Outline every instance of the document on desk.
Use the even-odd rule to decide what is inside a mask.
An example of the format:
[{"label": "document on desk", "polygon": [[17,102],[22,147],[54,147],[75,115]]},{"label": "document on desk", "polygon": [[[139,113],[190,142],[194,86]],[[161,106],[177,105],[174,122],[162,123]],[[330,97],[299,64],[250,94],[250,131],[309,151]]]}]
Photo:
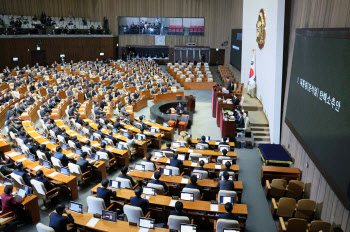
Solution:
[{"label": "document on desk", "polygon": [[112,147],[110,147],[105,150],[111,151],[115,148]]},{"label": "document on desk", "polygon": [[95,226],[100,220],[101,219],[97,218],[92,217],[86,225],[86,226],[91,227],[95,227]]},{"label": "document on desk", "polygon": [[170,159],[167,159],[166,163],[169,164],[170,164]]},{"label": "document on desk", "polygon": [[34,168],[32,169],[35,171],[37,171],[41,168],[43,167],[40,165],[39,165]]},{"label": "document on desk", "polygon": [[194,149],[190,149],[189,148],[188,153],[193,153]]},{"label": "document on desk", "polygon": [[188,184],[188,180],[190,179],[187,178],[182,178],[181,183],[184,184]]},{"label": "document on desk", "polygon": [[21,162],[27,160],[27,158],[22,158],[16,161],[17,162]]},{"label": "document on desk", "polygon": [[53,177],[59,174],[59,172],[54,172],[48,175],[49,177]]},{"label": "document on desk", "polygon": [[140,228],[138,232],[148,232],[150,230],[147,228]]},{"label": "document on desk", "polygon": [[178,200],[171,200],[169,206],[174,207],[175,207],[175,205]]},{"label": "document on desk", "polygon": [[80,141],[84,142],[88,140],[87,138],[80,139],[82,140]]},{"label": "document on desk", "polygon": [[100,145],[99,143],[96,143],[92,145],[92,146],[96,147]]},{"label": "document on desk", "polygon": [[47,144],[51,142],[48,141],[46,141],[41,144]]},{"label": "document on desk", "polygon": [[127,129],[132,130],[136,127],[131,127]]},{"label": "document on desk", "polygon": [[68,156],[67,157],[71,158],[72,157],[76,155],[74,153],[70,153],[66,155]]},{"label": "document on desk", "polygon": [[66,131],[67,133],[72,132],[74,131],[71,130]]},{"label": "document on desk", "polygon": [[20,154],[16,152],[12,152],[7,154],[6,155],[11,158],[15,156],[20,155]]},{"label": "document on desk", "polygon": [[221,169],[221,165],[215,165],[215,169]]},{"label": "document on desk", "polygon": [[219,211],[219,208],[218,204],[211,204],[210,207],[210,211]]},{"label": "document on desk", "polygon": [[41,136],[36,136],[38,137],[34,137],[34,139],[38,139],[43,137]]},{"label": "document on desk", "polygon": [[117,139],[121,137],[121,135],[119,133],[116,137]]},{"label": "document on desk", "polygon": [[192,162],[191,165],[193,167],[197,167],[198,162],[197,164],[197,162]]}]

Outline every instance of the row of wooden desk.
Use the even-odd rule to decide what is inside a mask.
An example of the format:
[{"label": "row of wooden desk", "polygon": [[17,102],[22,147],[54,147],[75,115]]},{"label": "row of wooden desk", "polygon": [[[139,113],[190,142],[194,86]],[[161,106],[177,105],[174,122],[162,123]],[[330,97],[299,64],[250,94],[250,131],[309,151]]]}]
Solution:
[{"label": "row of wooden desk", "polygon": [[158,94],[154,94],[153,96],[154,100],[154,104],[160,103],[161,102],[168,101],[177,100],[177,97],[180,96],[181,96],[181,100],[185,99],[184,98],[184,92],[166,92],[168,93]]}]

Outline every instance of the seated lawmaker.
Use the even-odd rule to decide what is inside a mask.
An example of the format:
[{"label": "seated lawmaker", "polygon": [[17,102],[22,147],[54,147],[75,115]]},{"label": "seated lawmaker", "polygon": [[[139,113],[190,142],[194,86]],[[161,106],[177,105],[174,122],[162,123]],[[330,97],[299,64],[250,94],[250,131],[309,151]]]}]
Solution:
[{"label": "seated lawmaker", "polygon": [[59,146],[56,147],[56,152],[53,157],[59,159],[61,162],[62,166],[66,167],[67,165],[68,167],[69,159],[66,155],[61,152],[63,151],[62,148]]},{"label": "seated lawmaker", "polygon": [[202,136],[201,139],[202,140],[197,143],[200,144],[207,144],[209,147],[209,143],[207,142],[206,141],[206,137],[204,136]]},{"label": "seated lawmaker", "polygon": [[142,190],[142,188],[138,186],[135,190],[135,197],[130,197],[130,202],[131,206],[141,207],[140,208],[142,209],[144,217],[148,212],[149,201],[146,199],[141,198]]},{"label": "seated lawmaker", "polygon": [[218,218],[219,219],[238,220],[237,221],[239,220],[238,216],[232,213],[233,205],[229,202],[228,201],[225,205],[225,207],[226,213],[222,214],[219,215]]},{"label": "seated lawmaker", "polygon": [[199,170],[208,171],[205,167],[204,169],[205,162],[202,160],[200,161],[199,162],[199,167],[194,168],[194,170]]},{"label": "seated lawmaker", "polygon": [[154,162],[151,160],[152,156],[149,152],[146,156],[146,160],[142,160],[145,162],[148,162],[153,163],[154,169],[155,170],[156,170],[156,166]]},{"label": "seated lawmaker", "polygon": [[170,152],[175,153],[174,150],[171,149],[171,143],[169,142],[166,143],[166,148],[164,149],[162,149],[162,151],[166,151]]},{"label": "seated lawmaker", "polygon": [[97,197],[103,199],[105,203],[106,208],[108,208],[111,204],[110,198],[112,197],[116,198],[116,191],[109,189],[108,190],[109,180],[106,178],[102,180],[101,183],[102,186],[97,188]]},{"label": "seated lawmaker", "polygon": [[127,175],[128,167],[125,166],[121,168],[121,174],[117,177],[130,180],[132,186],[134,187],[135,185],[135,183],[133,179],[131,179],[133,178]]},{"label": "seated lawmaker", "polygon": [[178,159],[178,154],[174,153],[173,156],[174,157],[170,159],[170,166],[179,168],[180,170],[182,167],[183,163],[182,161]]},{"label": "seated lawmaker", "polygon": [[[56,232],[69,232],[67,231],[73,232],[77,230],[74,228],[67,230],[67,225],[73,223],[74,223],[74,219],[68,210],[66,210],[65,205],[61,204],[56,207],[56,211],[50,214],[50,219],[49,226],[53,228],[55,231]],[[63,214],[65,214],[68,216],[63,216]]]},{"label": "seated lawmaker", "polygon": [[12,172],[15,174],[21,176],[23,180],[26,185],[31,186],[31,183],[30,182],[31,178],[29,174],[24,170],[24,167],[22,162],[20,162],[16,165],[16,169]]},{"label": "seated lawmaker", "polygon": [[175,204],[175,210],[171,211],[170,210],[170,215],[181,216],[185,216],[189,217],[189,215],[188,214],[183,212],[183,203],[181,201],[177,201]]},{"label": "seated lawmaker", "polygon": [[227,137],[223,137],[222,141],[218,144],[221,145],[230,145],[225,141],[227,141]]},{"label": "seated lawmaker", "polygon": [[154,173],[154,178],[155,178],[154,180],[150,180],[149,183],[155,184],[162,185],[166,193],[168,191],[168,187],[165,182],[159,180],[161,176],[161,173],[158,171]]},{"label": "seated lawmaker", "polygon": [[230,176],[228,172],[224,170],[223,175],[224,180],[220,180],[218,184],[217,183],[217,188],[218,186],[219,190],[226,190],[233,191],[234,189],[234,182],[231,180],[229,180],[229,176]]},{"label": "seated lawmaker", "polygon": [[239,105],[240,101],[237,94],[234,94],[233,101],[232,101],[234,105],[235,106]]},{"label": "seated lawmaker", "polygon": [[93,165],[95,162],[92,163],[87,161],[86,158],[88,155],[88,153],[87,152],[83,152],[80,158],[79,157],[76,163],[80,168],[82,173],[84,173],[88,171],[89,167],[93,166]]},{"label": "seated lawmaker", "polygon": [[201,186],[197,184],[197,177],[196,175],[192,175],[190,178],[191,183],[188,184],[184,187],[186,188],[190,188],[197,189],[201,191],[202,190]]}]

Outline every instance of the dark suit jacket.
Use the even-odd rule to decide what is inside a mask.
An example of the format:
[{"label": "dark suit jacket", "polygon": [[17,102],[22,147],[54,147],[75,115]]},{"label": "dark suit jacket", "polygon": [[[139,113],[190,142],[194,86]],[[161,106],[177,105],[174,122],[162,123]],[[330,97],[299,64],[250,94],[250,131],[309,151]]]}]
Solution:
[{"label": "dark suit jacket", "polygon": [[232,213],[223,213],[225,214],[220,214],[218,217],[218,219],[225,219],[234,220],[238,220],[238,216]]},{"label": "dark suit jacket", "polygon": [[243,128],[244,126],[244,119],[242,115],[238,120],[237,125],[236,129],[237,128]]},{"label": "dark suit jacket", "polygon": [[197,184],[194,184],[190,183],[186,185],[185,188],[190,188],[197,189],[201,191],[201,186]]},{"label": "dark suit jacket", "polygon": [[98,187],[97,190],[97,196],[98,198],[102,198],[104,200],[106,208],[108,208],[109,207],[111,203],[110,202],[110,198],[113,197],[111,196],[116,197],[116,192],[110,189],[109,189],[102,187]]},{"label": "dark suit jacket", "polygon": [[88,170],[88,168],[90,165],[88,161],[84,159],[80,158],[79,158],[76,163],[78,165],[79,165],[82,172],[83,173],[87,172]]},{"label": "dark suit jacket", "polygon": [[176,159],[171,158],[170,161],[170,166],[175,167],[176,167],[180,168],[182,165],[182,161],[178,159],[174,160]]},{"label": "dark suit jacket", "polygon": [[148,213],[148,209],[149,201],[146,199],[144,199],[136,196],[134,197],[130,197],[130,204],[133,206],[140,207],[142,209],[144,216]]},{"label": "dark suit jacket", "polygon": [[189,215],[188,214],[181,211],[182,212],[179,212],[175,210],[176,211],[170,211],[170,215],[181,216],[185,216],[189,217]]},{"label": "dark suit jacket", "polygon": [[240,101],[238,98],[238,97],[234,99],[233,100],[233,104],[236,105],[234,106],[239,105]]},{"label": "dark suit jacket", "polygon": [[26,185],[31,186],[30,179],[31,181],[31,177],[28,174],[27,172],[16,169],[13,172],[13,173],[22,177]]},{"label": "dark suit jacket", "polygon": [[64,154],[59,152],[56,152],[53,157],[58,159],[60,160],[62,165],[65,167],[67,166],[69,161],[68,157]]},{"label": "dark suit jacket", "polygon": [[234,185],[233,181],[227,180],[220,180],[218,184],[217,183],[217,187],[221,190],[226,190],[233,191],[234,189]]},{"label": "dark suit jacket", "polygon": [[165,191],[168,191],[168,187],[165,183],[165,182],[157,180],[150,180],[149,183],[155,184],[162,185]]},{"label": "dark suit jacket", "polygon": [[129,179],[133,187],[134,185],[135,187],[135,183],[131,177],[123,174],[120,174],[118,177],[120,178]]},{"label": "dark suit jacket", "polygon": [[34,179],[43,183],[47,191],[49,191],[53,189],[54,188],[53,184],[51,184],[48,180],[44,178],[37,177]]},{"label": "dark suit jacket", "polygon": [[50,214],[50,221],[49,226],[53,228],[55,231],[56,232],[67,232],[67,224],[73,223],[74,222],[74,218],[69,214],[68,216],[59,215],[58,213],[54,212]]}]

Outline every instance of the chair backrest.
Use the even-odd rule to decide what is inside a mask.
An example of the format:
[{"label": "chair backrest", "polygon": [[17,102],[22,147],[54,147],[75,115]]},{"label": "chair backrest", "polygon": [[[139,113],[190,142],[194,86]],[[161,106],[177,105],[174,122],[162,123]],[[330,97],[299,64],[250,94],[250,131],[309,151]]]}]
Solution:
[{"label": "chair backrest", "polygon": [[188,122],[189,118],[189,115],[182,115],[181,117],[181,121],[186,122]]},{"label": "chair backrest", "polygon": [[16,174],[12,173],[10,175],[12,180],[14,184],[14,187],[20,188],[23,185],[25,185],[25,183],[22,177]]},{"label": "chair backrest", "polygon": [[118,177],[117,176],[116,181],[119,181],[121,184],[121,188],[132,188],[132,186],[130,180],[128,179]]},{"label": "chair backrest", "polygon": [[128,223],[129,222],[133,222],[139,224],[139,219],[144,216],[141,208],[139,207],[128,205],[124,205],[123,210],[125,215],[126,215]]},{"label": "chair backrest", "polygon": [[326,232],[330,232],[331,230],[331,224],[328,222],[317,220],[313,220],[315,221],[312,221],[309,228],[309,232],[317,232],[321,231]]},{"label": "chair backrest", "polygon": [[37,196],[38,196],[38,198],[46,200],[44,199],[46,199],[46,195],[47,191],[43,183],[34,179],[33,179],[29,182],[31,182],[33,189],[33,194]]},{"label": "chair backrest", "polygon": [[57,139],[55,132],[51,130],[49,130],[50,136],[56,139]]},{"label": "chair backrest", "polygon": [[68,139],[68,143],[69,147],[76,149],[76,145],[73,141],[69,140]]},{"label": "chair backrest", "polygon": [[190,224],[190,220],[187,216],[183,216],[169,215],[168,220],[169,229],[172,229],[180,231],[181,227],[181,224]]},{"label": "chair backrest", "polygon": [[278,216],[288,218],[292,217],[296,206],[296,200],[292,198],[289,198],[283,197],[279,200],[278,207],[277,212],[276,212]]},{"label": "chair backrest", "polygon": [[307,230],[307,226],[308,222],[304,219],[296,218],[290,218],[288,221],[287,232],[306,232]]},{"label": "chair backrest", "polygon": [[24,141],[20,138],[17,138],[15,139],[18,145],[20,146],[24,145]]},{"label": "chair backrest", "polygon": [[83,146],[82,149],[83,152],[87,152],[90,156],[92,153],[91,149],[85,146]]},{"label": "chair backrest", "polygon": [[68,167],[71,174],[76,175],[82,175],[82,173],[79,165],[71,163],[68,163]]},{"label": "chair backrest", "polygon": [[208,179],[208,171],[204,170],[193,170],[194,173],[201,173],[202,175],[202,179]]},{"label": "chair backrest", "polygon": [[167,166],[164,168],[169,169],[173,170],[172,171],[172,175],[178,175],[176,176],[180,175],[180,169],[177,167]]},{"label": "chair backrest", "polygon": [[313,216],[313,214],[315,210],[316,206],[316,202],[312,200],[308,199],[302,199],[298,201],[297,207],[295,215],[296,218],[302,218],[308,220],[310,220]]},{"label": "chair backrest", "polygon": [[65,140],[63,136],[59,135],[57,135],[57,138],[59,142],[65,143]]},{"label": "chair backrest", "polygon": [[300,198],[303,193],[304,189],[304,183],[302,181],[294,180],[290,180],[287,186],[286,196],[288,197],[295,198]]},{"label": "chair backrest", "polygon": [[270,194],[271,197],[283,197],[284,195],[285,194],[287,181],[282,179],[273,179],[271,183],[271,187]]},{"label": "chair backrest", "polygon": [[165,191],[163,186],[159,184],[148,183],[147,186],[148,187],[154,188],[156,190],[156,194],[159,195],[165,195]]},{"label": "chair backrest", "polygon": [[199,153],[190,153],[189,158],[189,160],[194,161],[198,161],[200,156],[201,158],[203,155]]},{"label": "chair backrest", "polygon": [[225,148],[229,153],[230,149],[230,145],[219,145],[218,147],[220,151],[224,150]]},{"label": "chair backrest", "polygon": [[37,231],[40,232],[55,232],[55,231],[54,229],[39,222],[36,226]]},{"label": "chair backrest", "polygon": [[48,160],[45,154],[46,153],[44,153],[39,150],[37,150],[36,153],[39,159],[44,160],[48,161],[46,160]]},{"label": "chair backrest", "polygon": [[88,213],[94,214],[98,214],[102,215],[102,210],[105,210],[106,208],[104,200],[102,198],[98,198],[94,196],[89,196],[86,198],[88,209]]},{"label": "chair backrest", "polygon": [[62,167],[61,161],[58,159],[54,157],[51,157],[51,161],[53,165],[53,166],[58,167]]},{"label": "chair backrest", "polygon": [[193,193],[194,195],[194,200],[200,200],[201,198],[200,191],[199,189],[189,188],[183,188],[182,192]]},{"label": "chair backrest", "polygon": [[220,201],[220,197],[222,196],[227,197],[234,197],[236,200],[237,196],[237,195],[236,191],[222,190],[220,190],[218,194],[218,201]]},{"label": "chair backrest", "polygon": [[216,226],[216,232],[223,232],[224,230],[224,228],[234,228],[238,229],[240,228],[239,226],[239,222],[235,220],[223,219],[218,219]]},{"label": "chair backrest", "polygon": [[141,164],[145,166],[145,171],[155,171],[154,163],[150,162],[142,161]]},{"label": "chair backrest", "polygon": [[177,120],[177,114],[170,114],[170,120],[178,121]]}]

